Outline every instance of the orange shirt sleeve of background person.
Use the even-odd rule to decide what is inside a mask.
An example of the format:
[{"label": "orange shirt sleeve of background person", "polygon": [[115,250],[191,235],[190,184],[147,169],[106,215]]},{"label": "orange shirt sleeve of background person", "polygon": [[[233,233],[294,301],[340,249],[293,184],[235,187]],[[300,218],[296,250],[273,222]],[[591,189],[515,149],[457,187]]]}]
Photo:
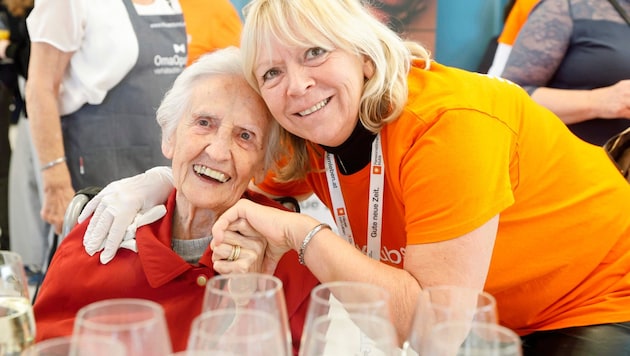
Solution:
[{"label": "orange shirt sleeve of background person", "polygon": [[537,4],[539,0],[517,0],[510,12],[505,22],[502,32],[498,39],[498,42],[509,45],[513,45],[520,30],[526,21],[529,14],[533,7]]},{"label": "orange shirt sleeve of background person", "polygon": [[229,0],[180,0],[180,2],[185,22],[188,39],[188,56],[187,65],[191,64],[202,55],[213,51],[220,48],[224,48],[230,46],[239,46],[242,27],[242,23],[240,18],[236,9]]}]

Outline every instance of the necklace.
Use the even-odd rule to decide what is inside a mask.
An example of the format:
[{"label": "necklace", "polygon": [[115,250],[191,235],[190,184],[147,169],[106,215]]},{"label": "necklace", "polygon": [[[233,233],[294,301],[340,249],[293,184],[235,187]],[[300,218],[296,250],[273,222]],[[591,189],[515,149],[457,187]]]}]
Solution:
[{"label": "necklace", "polygon": [[350,135],[341,145],[334,147],[320,145],[325,151],[334,155],[335,160],[338,165],[342,175],[349,175],[359,171],[369,164],[371,156],[371,147],[376,135],[372,132],[368,130],[358,121],[353,131]]}]

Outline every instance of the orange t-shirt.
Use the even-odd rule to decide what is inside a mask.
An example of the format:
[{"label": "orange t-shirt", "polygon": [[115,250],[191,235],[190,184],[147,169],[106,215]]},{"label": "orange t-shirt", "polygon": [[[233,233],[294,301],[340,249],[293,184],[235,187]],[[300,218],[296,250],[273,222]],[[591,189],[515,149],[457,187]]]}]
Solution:
[{"label": "orange t-shirt", "polygon": [[517,0],[509,13],[508,17],[505,22],[503,29],[498,39],[498,42],[509,45],[513,45],[520,30],[526,21],[529,14],[533,7],[537,4],[539,0]]},{"label": "orange t-shirt", "polygon": [[188,56],[187,65],[191,64],[202,55],[213,51],[220,48],[224,48],[230,46],[239,46],[242,27],[242,23],[237,11],[229,0],[180,0],[180,3],[185,22],[186,30],[188,37]]},{"label": "orange t-shirt", "polygon": [[[532,100],[523,89],[510,82],[433,63],[430,70],[422,70],[422,63],[415,63],[409,74],[409,101],[402,115],[381,130],[385,169],[381,261],[399,268],[403,267],[406,245],[442,241],[458,237],[477,228],[494,216],[500,214],[499,228],[485,290],[497,298],[501,323],[523,335],[538,330],[630,320],[630,186],[617,171],[602,148],[586,143],[574,136],[556,116]],[[342,190],[350,222],[357,247],[366,251],[369,186],[369,166],[350,176],[339,175]],[[331,202],[327,184],[323,151],[311,152],[311,164],[322,172],[309,174],[305,181],[277,184],[270,177],[259,187],[273,195],[300,195],[312,191],[330,208]]]}]

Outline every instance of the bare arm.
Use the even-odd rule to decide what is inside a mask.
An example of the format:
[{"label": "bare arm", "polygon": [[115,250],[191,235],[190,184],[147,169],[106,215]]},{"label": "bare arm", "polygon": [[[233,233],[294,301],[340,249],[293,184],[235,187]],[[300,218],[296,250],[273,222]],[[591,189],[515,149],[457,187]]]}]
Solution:
[{"label": "bare arm", "polygon": [[[323,235],[310,241],[305,254],[306,265],[321,282],[344,280],[353,280],[369,282],[387,288],[392,298],[391,310],[395,316],[394,321],[400,340],[404,340],[408,335],[408,328],[414,313],[418,294],[421,288],[436,285],[460,285],[482,290],[486,279],[498,224],[498,217],[495,217],[479,228],[458,238],[438,243],[410,245],[406,246],[405,263],[404,269],[398,269],[369,258],[330,230],[319,232]],[[308,229],[294,236],[294,249],[298,249]]]},{"label": "bare arm", "polygon": [[630,119],[630,80],[622,80],[612,86],[589,90],[580,90],[558,89],[542,87],[535,90],[531,95],[533,99],[542,105],[548,108],[555,113],[567,124],[576,123],[595,118],[626,118]]},{"label": "bare arm", "polygon": [[[48,44],[39,42],[32,43],[29,67],[29,77],[26,87],[26,100],[30,127],[40,166],[59,158],[65,156],[61,126],[61,120],[57,103],[62,76],[68,66],[72,53],[63,52]],[[42,173],[44,196],[41,215],[44,220],[54,225],[56,231],[60,233],[65,210],[74,194],[68,169],[66,164],[62,163],[45,170]]]},{"label": "bare arm", "polygon": [[[332,231],[324,229],[317,233],[308,245],[305,254],[305,264],[321,282],[344,280],[362,281],[382,286],[390,292],[392,299],[391,310],[396,317],[394,321],[401,341],[406,338],[413,314],[417,297],[421,287],[442,284],[454,284],[483,289],[488,270],[498,224],[498,215],[477,229],[460,237],[439,243],[413,245],[407,246],[404,269],[398,269],[369,258]],[[218,219],[213,228],[213,248],[221,245],[225,231],[244,229],[245,222],[268,239],[267,272],[272,271],[282,255],[291,248],[298,251],[306,235],[319,222],[309,216],[295,213],[289,213],[268,207],[263,207],[247,200],[241,200]]]}]

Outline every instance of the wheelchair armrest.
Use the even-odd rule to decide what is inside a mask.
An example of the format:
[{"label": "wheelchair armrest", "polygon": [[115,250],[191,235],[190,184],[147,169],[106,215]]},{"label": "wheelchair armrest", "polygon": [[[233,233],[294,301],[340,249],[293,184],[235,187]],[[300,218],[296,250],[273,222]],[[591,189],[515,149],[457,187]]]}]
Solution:
[{"label": "wheelchair armrest", "polygon": [[68,207],[65,212],[61,235],[59,237],[57,244],[61,243],[61,242],[76,225],[80,214],[83,209],[87,203],[91,199],[98,194],[102,188],[100,187],[88,187],[80,190],[76,192]]}]

